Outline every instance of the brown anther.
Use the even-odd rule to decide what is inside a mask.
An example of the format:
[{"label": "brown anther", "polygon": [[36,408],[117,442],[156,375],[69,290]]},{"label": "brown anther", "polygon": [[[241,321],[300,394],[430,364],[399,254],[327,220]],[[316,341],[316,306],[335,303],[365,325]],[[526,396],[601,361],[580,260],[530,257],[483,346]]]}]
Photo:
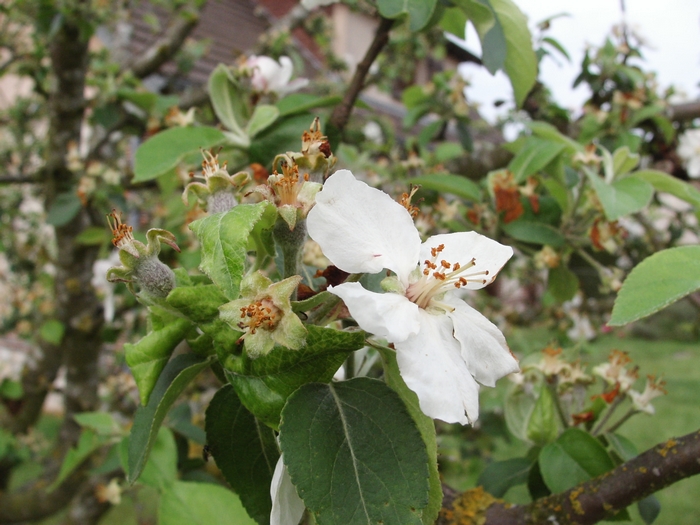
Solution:
[{"label": "brown anther", "polygon": [[332,153],[331,149],[330,142],[326,140],[319,146],[319,150],[326,158],[330,157]]},{"label": "brown anther", "polygon": [[112,242],[115,247],[119,247],[125,240],[128,241],[133,240],[133,228],[121,222],[121,212],[118,216],[116,210],[113,209],[111,213],[107,215],[107,220],[113,236]]},{"label": "brown anther", "polygon": [[460,277],[458,282],[459,282],[461,286],[465,286],[469,283],[468,282],[464,277]]},{"label": "brown anther", "polygon": [[453,267],[452,268],[453,271],[456,271],[460,269],[460,267],[461,267],[459,263],[454,263]]},{"label": "brown anther", "polygon": [[450,269],[451,265],[450,263],[445,260],[442,260],[440,264],[441,264],[442,267],[446,269]]},{"label": "brown anther", "polygon": [[436,279],[440,280],[444,280],[446,279],[446,275],[444,273],[436,272],[433,272],[433,277]]},{"label": "brown anther", "polygon": [[425,268],[422,273],[424,274],[422,275],[428,276],[429,274],[430,273],[428,268]]}]

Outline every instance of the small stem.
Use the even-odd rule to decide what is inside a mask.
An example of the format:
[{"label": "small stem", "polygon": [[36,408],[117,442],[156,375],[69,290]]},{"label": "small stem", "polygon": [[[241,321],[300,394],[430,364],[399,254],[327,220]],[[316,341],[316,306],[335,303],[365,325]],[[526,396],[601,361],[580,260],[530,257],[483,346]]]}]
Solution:
[{"label": "small stem", "polygon": [[638,409],[630,408],[626,414],[621,417],[618,421],[609,427],[606,431],[608,433],[616,431],[623,424],[634,415],[640,412]]},{"label": "small stem", "polygon": [[[273,228],[273,237],[282,254],[283,262],[282,275],[284,279],[296,275],[300,275],[300,269],[302,250],[307,237],[307,232],[305,220],[299,220],[296,224],[294,230],[290,230],[288,225],[280,216]],[[296,293],[290,300],[296,300]]]},{"label": "small stem", "polygon": [[556,410],[558,415],[565,429],[570,426],[568,418],[563,409],[560,398],[557,392],[557,384],[545,380],[545,383],[550,392],[555,403]]},{"label": "small stem", "polygon": [[[316,325],[325,325],[331,320],[329,316],[336,308],[341,301],[339,297],[335,296],[334,297],[321,306],[309,316],[308,323]],[[362,273],[357,273],[355,274],[350,274],[344,282],[356,282],[360,280],[364,274]]]},{"label": "small stem", "polygon": [[619,394],[614,400],[608,409],[604,417],[603,417],[592,431],[591,434],[595,436],[599,434],[601,430],[608,421],[613,414],[616,409],[626,397]]}]

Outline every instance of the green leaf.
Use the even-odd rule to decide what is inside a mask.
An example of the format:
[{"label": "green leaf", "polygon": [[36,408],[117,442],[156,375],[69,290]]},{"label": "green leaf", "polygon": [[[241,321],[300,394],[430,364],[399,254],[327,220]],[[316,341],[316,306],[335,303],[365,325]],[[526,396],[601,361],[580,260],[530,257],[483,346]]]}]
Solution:
[{"label": "green leaf", "polygon": [[342,97],[338,95],[332,95],[324,97],[319,97],[315,95],[302,93],[293,93],[279,100],[276,105],[279,110],[279,117],[282,117],[304,113],[312,109],[323,107],[334,106],[338,104],[342,101]]},{"label": "green leaf", "polygon": [[[493,22],[489,23],[485,18],[476,19],[469,13],[470,18],[474,24],[482,42],[484,64],[493,75],[497,69],[503,69],[510,79],[513,88],[516,105],[521,106],[535,82],[538,69],[537,58],[532,46],[532,39],[527,24],[527,19],[512,0],[478,0],[481,4],[488,5],[493,14]],[[479,5],[472,1],[472,5]]]},{"label": "green leaf", "polygon": [[646,524],[650,525],[656,520],[661,510],[661,505],[657,497],[653,494],[641,500],[637,504],[640,515]]},{"label": "green leaf", "polygon": [[508,167],[515,175],[516,182],[520,183],[526,180],[528,176],[532,175],[540,171],[546,166],[566,148],[565,144],[535,137],[529,137],[520,151],[511,161]]},{"label": "green leaf", "polygon": [[549,270],[547,291],[559,302],[564,302],[573,298],[576,294],[579,288],[579,284],[578,277],[567,267],[560,264],[558,267]]},{"label": "green leaf", "polygon": [[437,174],[433,175],[426,175],[408,179],[407,182],[418,185],[424,188],[442,193],[449,193],[458,196],[467,200],[480,201],[481,197],[481,191],[477,184],[463,176],[447,174]]},{"label": "green leaf", "polygon": [[539,459],[541,474],[547,486],[553,493],[565,491],[587,480],[600,475],[610,470],[614,467],[612,460],[599,441],[586,432],[576,428],[569,428],[553,443],[546,445],[540,452]]},{"label": "green leaf", "polygon": [[82,427],[90,429],[99,435],[108,436],[120,435],[122,431],[120,426],[115,420],[111,414],[107,412],[83,412],[74,415],[73,417],[78,424]]},{"label": "green leaf", "polygon": [[171,291],[167,298],[167,303],[195,323],[205,323],[211,321],[219,316],[219,307],[229,301],[216,285],[210,284],[209,285],[189,286],[178,286]]},{"label": "green leaf", "polygon": [[308,325],[306,345],[298,350],[291,350],[277,346],[267,355],[252,359],[245,354],[235,361],[228,360],[226,374],[244,405],[259,419],[274,428],[278,427],[281,413],[287,399],[296,389],[308,382],[329,382],[349,353],[364,346],[364,334],[360,332],[348,332]]},{"label": "green leaf", "polygon": [[427,26],[431,19],[436,8],[437,0],[378,0],[377,5],[380,13],[383,17],[391,19],[397,18],[405,13],[409,15],[409,27],[412,32],[419,31]]},{"label": "green leaf", "polygon": [[248,516],[239,499],[234,493],[218,485],[208,483],[181,481],[177,481],[161,495],[158,510],[158,525],[256,525],[255,521]]},{"label": "green leaf", "polygon": [[215,395],[206,411],[206,426],[207,442],[218,467],[231,487],[239,496],[249,515],[261,525],[269,524],[272,503],[270,497],[270,486],[279,454],[274,431],[262,424],[243,406],[231,385],[225,385]]},{"label": "green leaf", "polygon": [[526,124],[533,134],[543,139],[563,143],[571,153],[580,152],[584,152],[584,146],[559,132],[556,127],[548,123],[539,121],[534,121]]},{"label": "green leaf", "polygon": [[270,126],[276,121],[280,114],[279,110],[276,106],[260,104],[256,106],[253,114],[246,128],[246,132],[251,139]]},{"label": "green leaf", "polygon": [[249,140],[242,128],[248,119],[249,112],[244,99],[244,92],[237,84],[228,67],[223,64],[219,64],[211,74],[208,80],[208,89],[213,108],[218,118],[225,127],[244,142]]},{"label": "green leaf", "polygon": [[[159,490],[163,490],[177,480],[178,476],[177,461],[178,463],[178,451],[173,432],[165,426],[161,426],[158,432],[149,454],[148,459],[139,478],[139,482]],[[128,472],[129,444],[129,437],[125,437],[121,442],[119,446],[119,455],[121,464],[124,471]]]},{"label": "green leaf", "polygon": [[44,321],[41,326],[39,332],[41,338],[45,341],[53,345],[59,345],[63,338],[65,331],[65,325],[61,322],[55,319]]},{"label": "green leaf", "polygon": [[65,226],[78,214],[82,207],[82,204],[75,190],[66,192],[59,193],[51,205],[47,215],[47,223],[56,227]]},{"label": "green leaf", "polygon": [[504,412],[506,424],[509,431],[515,436],[523,441],[527,440],[527,431],[528,423],[537,399],[520,388],[514,388],[507,396],[505,401]]},{"label": "green leaf", "polygon": [[700,246],[683,246],[667,249],[652,255],[644,260],[634,268],[624,282],[615,301],[609,325],[614,326],[623,325],[647,316],[660,310],[700,288]]},{"label": "green leaf", "polygon": [[131,369],[138,387],[141,404],[145,405],[149,402],[149,398],[154,386],[174,349],[183,339],[192,326],[188,320],[178,319],[163,327],[152,331],[135,344],[126,343],[124,346],[126,362]]},{"label": "green leaf", "polygon": [[424,442],[413,420],[398,395],[381,381],[365,378],[356,378],[346,382],[326,384],[311,383],[303,386],[289,398],[282,414],[280,442],[291,479],[307,507],[313,512],[318,524],[366,525],[380,523],[410,525],[422,525],[421,513],[428,503],[429,482],[428,459]]},{"label": "green leaf", "polygon": [[465,31],[467,19],[466,13],[461,9],[457,7],[450,7],[445,10],[441,18],[439,25],[445,31],[463,39],[465,36]]},{"label": "green leaf", "polygon": [[543,382],[540,387],[539,395],[529,418],[526,431],[527,438],[536,444],[541,446],[550,443],[556,439],[558,435],[560,426],[553,396],[547,385]]},{"label": "green leaf", "polygon": [[141,145],[136,151],[134,163],[134,177],[133,182],[143,182],[152,180],[175,168],[185,156],[201,149],[208,149],[226,140],[224,134],[216,128],[200,126],[201,127],[178,127],[169,129],[156,134]]},{"label": "green leaf", "polygon": [[534,462],[525,458],[514,458],[508,460],[493,462],[488,464],[477,480],[477,485],[483,486],[484,490],[490,494],[498,498],[502,498],[510,488],[526,483],[528,480],[530,470]]},{"label": "green leaf", "polygon": [[538,222],[523,220],[521,219],[502,225],[503,231],[513,238],[522,242],[544,245],[548,245],[556,248],[564,245],[565,239],[561,232],[557,229],[549,225]]},{"label": "green leaf", "polygon": [[76,243],[83,245],[97,246],[108,243],[111,239],[111,235],[107,228],[103,227],[90,227],[85,229],[79,234],[75,238]]},{"label": "green leaf", "polygon": [[461,144],[452,142],[442,142],[436,146],[434,153],[437,161],[441,163],[457,158],[465,155],[465,150]]},{"label": "green leaf", "polygon": [[263,131],[258,135],[249,148],[249,153],[251,162],[257,162],[264,165],[270,165],[273,159],[279,152],[294,151],[298,151],[301,146],[301,138],[304,131],[308,131],[312,118],[306,113],[290,115],[284,118],[280,118],[272,125]]},{"label": "green leaf", "polygon": [[190,381],[205,368],[211,365],[212,359],[203,360],[192,354],[181,354],[172,359],[163,370],[154,388],[147,405],[138,407],[135,415],[129,441],[129,455],[127,481],[132,484],[140,475],[145,465],[161,424],[171,406]]},{"label": "green leaf", "polygon": [[689,203],[700,209],[700,190],[689,184],[664,172],[656,170],[640,170],[633,173],[631,176],[645,181],[649,183],[659,192],[665,192],[675,196]]},{"label": "green leaf", "polygon": [[628,147],[627,146],[616,149],[614,152],[612,159],[612,167],[615,178],[626,174],[636,167],[639,162],[640,157],[639,154],[631,153]]},{"label": "green leaf", "polygon": [[226,212],[209,216],[191,223],[189,227],[197,236],[202,246],[202,250],[200,269],[210,277],[213,282],[217,285],[229,300],[238,299],[240,282],[245,269],[245,264],[247,256],[248,238],[257,222],[267,215],[268,207],[272,208],[270,212],[276,212],[267,201],[256,204],[241,204]]},{"label": "green leaf", "polygon": [[623,216],[631,214],[641,210],[647,206],[653,195],[654,190],[651,184],[639,178],[630,176],[620,179],[608,184],[600,177],[586,168],[586,173],[596,193],[608,220],[613,221]]},{"label": "green leaf", "polygon": [[422,515],[422,521],[424,525],[432,525],[435,521],[442,506],[443,494],[437,462],[437,445],[435,427],[433,420],[421,411],[417,395],[407,387],[400,374],[396,358],[396,353],[387,349],[380,351],[384,366],[384,377],[386,382],[401,398],[419,430],[426,447],[429,461],[429,502]]},{"label": "green leaf", "polygon": [[19,400],[24,396],[24,392],[21,381],[12,380],[7,378],[5,378],[0,381],[0,397],[8,399],[14,399]]},{"label": "green leaf", "polygon": [[85,461],[89,458],[89,456],[107,442],[107,439],[98,435],[90,429],[83,429],[77,445],[66,453],[57,478],[53,483],[46,488],[46,492],[49,493],[53,491],[81,465]]}]

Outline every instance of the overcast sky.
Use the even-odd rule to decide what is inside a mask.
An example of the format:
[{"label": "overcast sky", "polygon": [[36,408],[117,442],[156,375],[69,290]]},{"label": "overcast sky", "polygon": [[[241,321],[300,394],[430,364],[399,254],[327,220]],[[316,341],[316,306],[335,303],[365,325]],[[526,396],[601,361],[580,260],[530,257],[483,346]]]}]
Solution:
[{"label": "overcast sky", "polygon": [[[649,45],[644,53],[645,69],[657,72],[659,82],[662,88],[674,85],[686,94],[689,99],[700,99],[700,0],[625,0],[627,21],[630,27],[644,38]],[[569,64],[562,58],[559,65],[548,57],[543,58],[541,77],[553,92],[558,103],[571,109],[579,108],[588,95],[584,88],[571,89],[572,84],[579,71],[585,48],[589,45],[600,46],[613,25],[617,24],[623,19],[619,0],[514,0],[528,17],[530,29],[535,33],[535,25],[542,20],[564,11],[572,16],[555,19],[547,35],[559,41],[568,51],[573,62]],[[460,68],[473,85],[468,91],[469,100],[481,103],[484,116],[491,120],[500,111],[493,109],[493,101],[499,99],[512,100],[512,91],[506,77],[501,73],[492,78],[483,68],[472,65],[464,65]],[[466,47],[480,55],[479,40],[469,24]]]}]

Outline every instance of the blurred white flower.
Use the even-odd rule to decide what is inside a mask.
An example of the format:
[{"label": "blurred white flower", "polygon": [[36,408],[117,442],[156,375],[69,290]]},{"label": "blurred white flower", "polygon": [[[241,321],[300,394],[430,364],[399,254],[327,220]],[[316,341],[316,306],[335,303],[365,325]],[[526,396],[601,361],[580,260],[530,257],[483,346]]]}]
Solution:
[{"label": "blurred white flower", "polygon": [[270,525],[297,525],[301,519],[304,512],[305,506],[298,494],[293,484],[283,461],[283,455],[281,455],[276,465],[271,484],[270,493],[272,501],[272,507],[270,519]]},{"label": "blurred white flower", "polygon": [[109,268],[120,264],[119,251],[115,250],[110,254],[109,258],[96,260],[93,265],[93,274],[91,283],[98,295],[102,297],[103,301],[104,316],[105,322],[109,323],[113,321],[115,312],[114,293],[115,283],[108,281],[106,276]]},{"label": "blurred white flower", "polygon": [[683,161],[690,178],[700,178],[700,129],[691,129],[680,135],[677,152]]},{"label": "blurred white flower", "polygon": [[257,56],[253,55],[248,58],[245,65],[252,73],[251,83],[255,90],[262,93],[276,93],[279,97],[307,86],[309,81],[305,78],[298,78],[292,81],[293,65],[291,59],[286,56],[280,57],[279,62],[267,56]]},{"label": "blurred white flower", "polygon": [[654,376],[648,375],[645,389],[642,393],[632,390],[629,392],[634,408],[649,414],[654,414],[655,410],[650,401],[655,398],[666,394],[665,385],[665,381],[661,380],[657,380]]}]

